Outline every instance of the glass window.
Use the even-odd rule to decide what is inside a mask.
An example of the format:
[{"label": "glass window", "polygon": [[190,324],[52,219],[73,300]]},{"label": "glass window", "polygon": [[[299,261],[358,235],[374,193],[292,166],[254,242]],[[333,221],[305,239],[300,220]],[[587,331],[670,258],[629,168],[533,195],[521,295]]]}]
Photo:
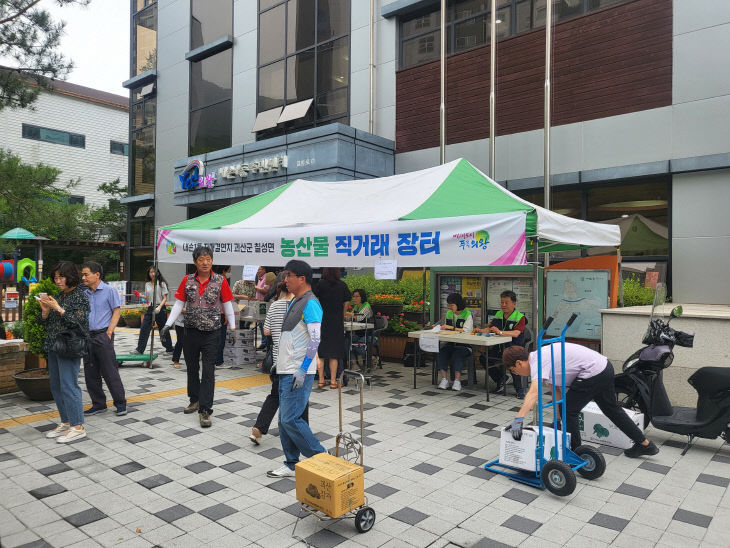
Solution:
[{"label": "glass window", "polygon": [[347,37],[326,44],[318,48],[317,57],[317,88],[320,93],[326,91],[338,89],[349,84],[349,38]]},{"label": "glass window", "polygon": [[224,36],[232,33],[232,21],[233,13],[232,0],[192,0],[191,13],[191,49],[197,48]]},{"label": "glass window", "polygon": [[317,118],[327,118],[333,116],[338,116],[347,112],[348,92],[348,88],[343,88],[338,90],[317,95],[317,105],[316,103]]},{"label": "glass window", "polygon": [[85,136],[83,135],[26,124],[22,124],[22,137],[25,138],[80,148],[85,148]]},{"label": "glass window", "polygon": [[314,63],[314,49],[288,58],[287,62],[286,87],[287,85],[286,98],[287,103],[292,103],[311,98],[314,96],[314,76],[315,72]]},{"label": "glass window", "polygon": [[[483,12],[491,7],[491,2],[480,0],[457,0],[453,5],[454,16],[455,20],[463,19]],[[447,13],[447,19],[451,21],[451,13]]]},{"label": "glass window", "polygon": [[424,33],[434,29],[438,29],[440,25],[440,10],[405,21],[401,25],[401,37],[404,38],[415,35]]},{"label": "glass window", "polygon": [[440,31],[435,31],[428,34],[415,38],[403,42],[402,51],[402,66],[407,67],[414,66],[426,62],[438,59],[440,55]]},{"label": "glass window", "polygon": [[286,33],[285,21],[286,15],[285,9],[287,5],[283,4],[282,5],[260,14],[259,25],[259,64],[266,64],[284,56],[286,43],[285,39]]},{"label": "glass window", "polygon": [[488,28],[490,23],[486,15],[482,15],[465,21],[455,25],[455,38],[454,51],[458,52],[478,46],[489,42],[490,32]]},{"label": "glass window", "polygon": [[69,204],[84,204],[85,202],[85,196],[71,195],[69,197],[64,200]]},{"label": "glass window", "polygon": [[532,15],[531,0],[525,0],[516,4],[515,27],[515,33],[522,33],[531,30],[533,26],[531,17]]},{"label": "glass window", "polygon": [[262,11],[267,9],[281,2],[283,0],[260,0],[259,3],[259,9]]},{"label": "glass window", "polygon": [[118,142],[114,141],[110,141],[110,153],[119,155],[128,156],[128,144],[126,143]]},{"label": "glass window", "polygon": [[317,41],[322,42],[348,33],[350,26],[350,2],[341,0],[318,0],[317,19]]},{"label": "glass window", "polygon": [[[130,260],[129,271],[131,280],[137,280],[141,281],[146,279],[146,274],[153,259],[153,253],[152,249],[146,250],[140,249],[130,251]],[[132,242],[135,238],[134,234],[135,230],[139,233],[140,230],[139,225],[142,223],[133,223],[129,226],[132,233]]]},{"label": "glass window", "polygon": [[228,100],[191,112],[190,117],[190,140],[189,155],[195,155],[231,147],[232,113],[232,100]]},{"label": "glass window", "polygon": [[315,39],[315,17],[316,11],[315,0],[289,0],[288,5],[287,28],[287,53],[291,54],[314,45]]},{"label": "glass window", "polygon": [[136,3],[136,7],[135,11],[139,11],[152,4],[156,2],[156,0],[136,0],[135,5]]},{"label": "glass window", "polygon": [[138,129],[145,126],[155,123],[156,109],[156,98],[153,97],[132,105],[132,124],[134,129]]},{"label": "glass window", "polygon": [[157,24],[157,7],[156,3],[133,16],[133,49],[132,47],[133,58],[132,75],[135,76],[142,73],[156,68]]},{"label": "glass window", "polygon": [[155,126],[150,126],[133,132],[132,145],[130,162],[132,163],[132,195],[140,195],[154,192],[155,170]]},{"label": "glass window", "polygon": [[284,89],[285,61],[280,61],[262,68],[259,71],[258,111],[261,112],[284,105]]},{"label": "glass window", "polygon": [[197,62],[191,62],[190,67],[191,72],[190,99],[191,110],[232,98],[232,50],[229,49]]}]

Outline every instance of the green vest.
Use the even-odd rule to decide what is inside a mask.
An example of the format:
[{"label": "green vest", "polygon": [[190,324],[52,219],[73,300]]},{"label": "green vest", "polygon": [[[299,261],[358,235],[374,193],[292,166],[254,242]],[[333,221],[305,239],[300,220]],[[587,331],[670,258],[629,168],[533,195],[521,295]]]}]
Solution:
[{"label": "green vest", "polygon": [[[494,318],[495,325],[498,324],[497,320],[501,320],[500,321],[498,326],[501,331],[510,331],[514,330],[516,325],[517,325],[525,315],[515,309],[511,315],[506,319],[504,319],[502,310],[497,311]],[[504,348],[515,345],[520,346],[524,346],[524,333],[522,333],[517,337],[513,338],[511,342],[502,345]]]},{"label": "green vest", "polygon": [[446,313],[446,320],[445,318],[446,325],[453,326],[457,328],[463,328],[465,322],[472,314],[469,309],[464,309],[456,318],[456,322],[453,311],[449,310]]}]

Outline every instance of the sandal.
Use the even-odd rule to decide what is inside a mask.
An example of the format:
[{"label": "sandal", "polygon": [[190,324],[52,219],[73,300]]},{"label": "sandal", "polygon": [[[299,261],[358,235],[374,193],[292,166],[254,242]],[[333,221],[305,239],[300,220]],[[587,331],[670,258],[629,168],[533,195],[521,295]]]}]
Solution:
[{"label": "sandal", "polygon": [[325,382],[318,382],[318,388],[320,389],[324,388],[327,383]]},{"label": "sandal", "polygon": [[337,382],[331,382],[329,386],[330,389],[338,389],[339,387],[339,383]]},{"label": "sandal", "polygon": [[181,368],[179,367],[181,367],[179,362],[174,362],[173,365],[174,368],[179,369]]}]

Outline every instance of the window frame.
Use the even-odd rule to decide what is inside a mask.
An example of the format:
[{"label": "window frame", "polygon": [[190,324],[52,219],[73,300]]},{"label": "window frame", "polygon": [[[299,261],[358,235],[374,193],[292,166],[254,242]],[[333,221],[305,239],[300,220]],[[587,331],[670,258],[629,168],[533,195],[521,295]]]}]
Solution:
[{"label": "window frame", "polygon": [[130,58],[130,76],[133,77],[137,76],[145,71],[138,73],[137,70],[137,49],[138,39],[135,21],[137,17],[147,10],[156,12],[155,17],[156,24],[155,31],[155,53],[157,50],[159,19],[158,3],[157,0],[153,0],[141,9],[137,11],[134,11],[134,5],[136,4],[136,0],[131,0],[133,7],[130,22],[131,28],[130,49],[131,53]]},{"label": "window frame", "polygon": [[[120,141],[110,140],[110,154],[119,155],[127,157],[129,156],[129,143],[125,143]],[[122,151],[120,152],[114,150],[114,145],[122,145]]]},{"label": "window frame", "polygon": [[[21,136],[22,138],[36,141],[82,149],[86,149],[86,138],[85,134],[80,134],[67,131],[50,128],[33,124],[22,123],[21,132]],[[51,131],[68,135],[68,143],[64,143],[52,140],[42,138],[41,132],[42,130]],[[27,135],[27,128],[39,129],[37,138],[32,136]],[[84,142],[80,145],[72,143],[72,138],[79,138]]]},{"label": "window frame", "polygon": [[[257,117],[261,112],[271,109],[263,109],[260,101],[260,80],[259,76],[261,69],[283,61],[284,65],[283,98],[282,109],[288,105],[310,99],[310,97],[298,97],[294,100],[289,101],[287,97],[288,65],[288,60],[306,52],[311,52],[313,56],[313,89],[311,111],[311,121],[302,122],[302,118],[284,122],[270,129],[255,132],[257,141],[335,122],[341,122],[345,119],[349,124],[351,109],[352,43],[352,0],[347,0],[349,4],[349,16],[344,33],[334,35],[323,41],[318,41],[317,15],[320,5],[320,0],[315,0],[315,15],[314,42],[306,47],[289,51],[288,37],[289,21],[289,0],[283,0],[262,10],[257,1],[257,29],[260,33],[260,22],[262,14],[283,5],[284,9],[284,55],[271,60],[264,64],[259,64],[260,52],[260,41],[257,35],[257,44],[256,57],[257,61],[256,80],[256,109]],[[318,81],[320,47],[333,44],[344,37],[348,39],[347,85],[333,90],[319,92]],[[316,113],[318,96],[337,91],[347,88],[347,101],[346,112],[319,118]],[[303,118],[310,118],[309,114]]]}]

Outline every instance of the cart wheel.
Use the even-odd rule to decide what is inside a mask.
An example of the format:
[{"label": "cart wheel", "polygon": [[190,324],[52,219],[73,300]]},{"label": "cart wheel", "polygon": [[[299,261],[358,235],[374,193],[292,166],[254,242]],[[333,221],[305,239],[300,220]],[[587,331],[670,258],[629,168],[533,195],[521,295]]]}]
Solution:
[{"label": "cart wheel", "polygon": [[599,478],[604,474],[606,467],[605,457],[597,450],[591,446],[581,445],[574,452],[587,463],[576,471],[581,475],[590,480]]},{"label": "cart wheel", "polygon": [[546,463],[543,468],[541,474],[541,479],[543,483],[550,492],[559,496],[566,496],[572,494],[576,486],[576,479],[575,474],[570,465],[562,461],[552,460]]},{"label": "cart wheel", "polygon": [[362,508],[356,513],[355,520],[355,527],[359,533],[364,533],[369,531],[373,526],[375,522],[376,512],[371,508],[366,506]]}]

